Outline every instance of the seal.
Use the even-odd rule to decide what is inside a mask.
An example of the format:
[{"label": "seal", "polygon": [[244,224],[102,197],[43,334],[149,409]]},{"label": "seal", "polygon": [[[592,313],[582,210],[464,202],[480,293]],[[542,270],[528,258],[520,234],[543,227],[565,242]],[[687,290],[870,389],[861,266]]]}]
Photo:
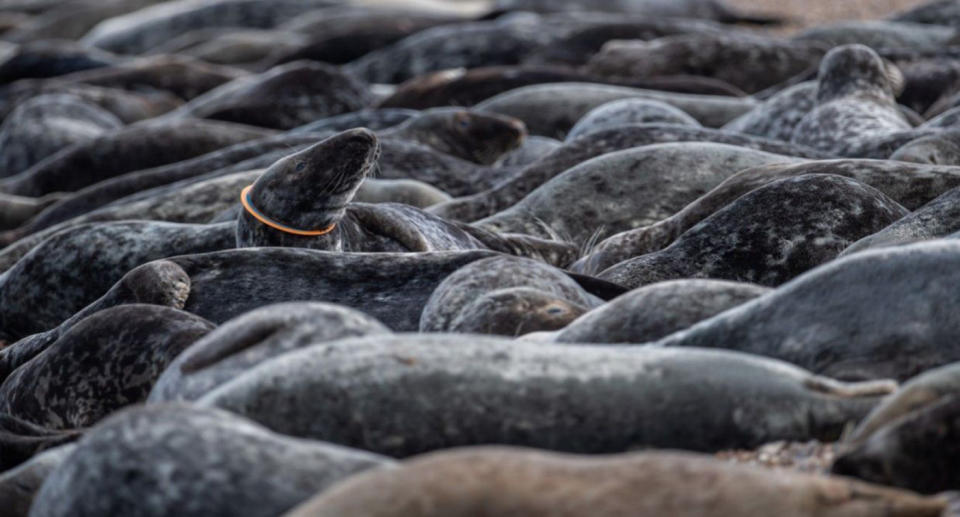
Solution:
[{"label": "seal", "polygon": [[76,440],[82,433],[77,430],[60,431],[47,429],[8,415],[0,415],[0,443],[4,448],[4,455],[0,464],[0,468],[6,471],[27,462],[39,453],[46,450],[58,447]]},{"label": "seal", "polygon": [[110,66],[118,61],[117,57],[108,52],[84,46],[72,41],[60,40],[31,41],[20,45],[4,45],[0,64],[0,83],[10,83],[21,79],[54,77],[72,72]]},{"label": "seal", "polygon": [[[745,95],[741,90],[717,80],[690,76],[622,79],[601,77],[571,68],[543,65],[518,65],[513,66],[485,67],[449,70],[424,74],[404,82],[391,95],[376,104],[382,108],[392,107],[397,108],[424,109],[440,106],[472,106],[496,95],[521,87],[545,83],[572,82],[610,84],[644,89],[696,94],[739,96]],[[593,56],[592,50],[586,57]]]},{"label": "seal", "polygon": [[83,44],[123,54],[140,54],[159,44],[192,30],[213,27],[236,27],[269,28],[299,16],[313,9],[330,6],[330,0],[281,0],[266,3],[256,0],[221,0],[211,3],[200,3],[190,0],[177,0],[147,7],[122,15],[112,17],[98,24],[80,40]]},{"label": "seal", "polygon": [[557,140],[551,138],[538,136],[532,136],[524,139],[523,143],[517,148],[501,156],[494,164],[495,167],[502,168],[521,168],[535,162],[558,148],[564,144]]},{"label": "seal", "polygon": [[742,196],[680,235],[674,243],[660,251],[629,259],[600,272],[600,278],[631,288],[671,279],[690,278],[710,278],[749,282],[776,287],[807,271],[836,258],[842,250],[861,238],[873,234],[909,214],[908,210],[872,187],[848,178],[830,175],[805,175],[800,177],[777,180]]},{"label": "seal", "polygon": [[283,135],[254,139],[221,148],[199,156],[165,165],[133,171],[98,182],[67,195],[45,209],[24,225],[14,231],[0,235],[0,242],[9,243],[62,222],[98,209],[118,200],[133,201],[141,200],[134,194],[143,193],[147,198],[162,193],[154,190],[167,185],[173,185],[179,188],[186,185],[181,182],[195,178],[228,174],[236,169],[240,171],[266,167],[284,155],[298,150],[316,142],[317,137],[313,135]]},{"label": "seal", "polygon": [[214,225],[189,225],[143,221],[125,221],[116,223],[92,224],[55,234],[31,251],[0,277],[0,331],[4,339],[19,338],[54,327],[101,296],[130,270],[149,261],[175,255],[204,252],[232,248],[234,243],[234,225],[230,223]]},{"label": "seal", "polygon": [[50,2],[52,5],[2,34],[5,40],[18,43],[48,39],[63,39],[78,40],[95,25],[103,20],[153,4],[153,0],[121,0],[105,3],[93,2],[71,3],[65,5],[59,2]]},{"label": "seal", "polygon": [[166,55],[140,58],[108,67],[72,73],[56,77],[59,83],[83,84],[127,90],[156,90],[169,92],[180,98],[188,101],[225,83],[245,75],[245,72],[230,67],[218,66],[181,55]]},{"label": "seal", "polygon": [[[352,308],[372,316],[394,331],[416,331],[423,308],[436,286],[452,272],[471,262],[497,255],[489,250],[417,253],[356,253],[330,252],[298,248],[248,248],[179,256],[151,262],[130,271],[105,295],[81,311],[86,312],[145,298],[166,300],[174,278],[180,287],[177,299],[185,303],[177,307],[219,324],[251,310],[270,304],[291,301],[322,301]],[[34,348],[45,342],[47,336],[39,336],[24,343],[25,348]],[[0,351],[0,361],[8,354],[13,355],[19,343]],[[289,281],[293,274],[300,279],[294,286]],[[233,296],[242,291],[245,296]]]},{"label": "seal", "polygon": [[586,256],[571,266],[572,270],[587,274],[595,274],[632,257],[660,251],[670,245],[682,234],[709,216],[745,194],[779,179],[793,178],[807,174],[827,174],[847,177],[875,188],[909,210],[915,210],[936,197],[960,184],[960,169],[952,167],[922,166],[883,160],[843,160],[814,161],[792,165],[770,165],[744,170],[734,175],[700,198],[690,203],[674,215],[647,226],[613,235],[593,247]]},{"label": "seal", "polygon": [[777,154],[807,158],[823,158],[824,154],[808,148],[763,138],[736,134],[713,129],[659,124],[642,124],[597,131],[566,143],[560,148],[524,168],[492,188],[470,196],[464,196],[430,209],[432,213],[450,219],[465,221],[475,221],[509,208],[517,203],[527,195],[556,176],[581,163],[598,156],[616,151],[659,143],[696,141],[722,143]]},{"label": "seal", "polygon": [[809,146],[839,156],[851,156],[861,141],[874,139],[900,131],[906,131],[912,128],[897,107],[895,96],[902,88],[902,75],[893,65],[886,62],[868,47],[861,45],[845,45],[831,50],[821,61],[818,78],[817,106],[797,123],[791,142]]},{"label": "seal", "polygon": [[183,120],[133,125],[114,132],[104,134],[56,154],[17,175],[0,180],[0,191],[10,194],[38,197],[53,192],[74,191],[120,174],[188,159],[234,144],[272,135],[270,131],[221,122],[207,122],[192,120]]},{"label": "seal", "polygon": [[960,392],[960,363],[955,363],[930,370],[906,382],[894,393],[889,396],[870,413],[845,440],[846,445],[859,445],[889,425],[900,421],[902,417],[928,409]]},{"label": "seal", "polygon": [[929,0],[914,7],[895,14],[890,19],[894,21],[960,27],[960,7],[949,0]]},{"label": "seal", "polygon": [[[670,216],[733,174],[745,168],[772,163],[797,163],[796,158],[722,144],[703,142],[683,142],[652,145],[609,153],[579,164],[551,179],[509,208],[473,223],[477,227],[500,233],[522,233],[545,238],[555,234],[572,243],[582,244],[593,238],[604,238],[618,232],[650,224]],[[664,178],[670,178],[670,183],[665,186]]]},{"label": "seal", "polygon": [[37,198],[0,194],[0,229],[8,229],[17,228],[24,224],[33,217],[52,205],[57,203],[62,200],[65,196],[59,193],[57,193]]},{"label": "seal", "polygon": [[[717,79],[733,85],[748,93],[754,93],[783,82],[818,64],[826,49],[819,45],[747,34],[719,33],[673,34],[649,41],[629,40],[614,40],[607,43],[587,64],[586,70],[598,75],[624,77],[653,77],[686,74]],[[763,75],[750,72],[759,68],[764,69]]]},{"label": "seal", "polygon": [[518,88],[493,97],[478,104],[475,109],[507,115],[523,121],[531,134],[563,139],[576,122],[592,109],[611,101],[628,98],[637,98],[661,101],[671,105],[687,113],[704,125],[710,127],[720,127],[752,109],[757,104],[753,99],[708,95],[683,94],[608,85],[583,83],[551,83]]},{"label": "seal", "polygon": [[[789,438],[836,437],[846,422],[858,420],[879,401],[878,395],[892,390],[889,382],[846,384],[813,375],[778,361],[724,351],[676,350],[612,345],[604,347],[582,345],[535,343],[465,334],[411,334],[347,339],[294,351],[264,362],[204,396],[195,404],[229,410],[284,434],[328,441],[397,457],[457,446],[491,443],[540,447],[566,452],[599,453],[620,452],[639,447],[675,448],[710,451]],[[403,415],[385,409],[407,400]],[[446,423],[441,430],[424,424],[438,419]],[[317,397],[315,393],[339,393],[338,398]],[[488,400],[484,405],[467,404],[467,400]]]},{"label": "seal", "polygon": [[74,84],[45,80],[20,80],[0,88],[0,115],[6,117],[15,108],[30,98],[46,93],[58,93],[74,95],[108,110],[123,122],[129,124],[154,117],[168,112],[182,104],[182,100],[169,93],[155,90],[134,92],[115,88],[107,88],[83,84]]},{"label": "seal", "polygon": [[15,370],[0,386],[0,411],[50,429],[74,429],[90,427],[117,409],[144,401],[161,373],[176,356],[215,327],[212,323],[188,313],[171,308],[148,305],[125,305],[101,311],[79,322],[41,353]]},{"label": "seal", "polygon": [[[827,517],[866,517],[877,515],[932,517],[947,516],[948,500],[944,497],[924,497],[914,493],[847,479],[735,464],[712,457],[690,453],[653,451],[603,456],[581,456],[521,448],[486,446],[431,453],[402,462],[398,468],[371,470],[342,481],[287,513],[287,517],[386,516],[398,511],[411,517],[438,517],[446,515],[478,516],[486,514],[510,514],[538,517],[561,514],[567,517],[597,517],[671,515],[679,517],[721,517],[732,515],[755,517],[770,515],[798,516],[812,514]],[[604,487],[603,497],[595,497],[589,489],[598,485]],[[677,473],[683,473],[683,482],[678,482]],[[636,490],[640,486],[649,488],[649,492]],[[558,485],[567,489],[553,492]]]},{"label": "seal", "polygon": [[158,379],[147,400],[151,402],[174,401],[192,401],[249,369],[269,359],[308,345],[350,337],[390,334],[390,330],[373,318],[355,310],[335,305],[316,302],[291,302],[271,305],[251,311],[226,322],[205,337],[199,339],[173,360]]},{"label": "seal", "polygon": [[724,125],[722,129],[739,133],[760,136],[785,141],[791,141],[796,126],[816,105],[818,86],[817,81],[806,81],[787,88],[765,100],[759,105],[748,112]]},{"label": "seal", "polygon": [[327,117],[364,109],[372,103],[372,98],[367,86],[356,79],[333,66],[315,62],[300,61],[277,66],[261,74],[237,78],[193,99],[189,103],[163,116],[171,119],[198,118],[220,120],[276,129],[291,129]]},{"label": "seal", "polygon": [[465,266],[449,276],[438,286],[429,299],[421,315],[419,328],[420,332],[462,332],[516,336],[531,332],[556,330],[566,325],[588,310],[602,304],[603,300],[593,295],[562,271],[531,259],[502,256],[480,260]]},{"label": "seal", "polygon": [[508,117],[495,114],[456,108],[436,108],[427,110],[391,128],[378,132],[378,136],[383,139],[399,139],[422,143],[440,152],[479,164],[492,165],[504,154],[520,146],[526,136],[526,129],[521,121]]},{"label": "seal", "polygon": [[953,44],[956,33],[954,28],[935,25],[875,20],[850,20],[820,25],[807,29],[791,39],[797,42],[819,43],[829,48],[846,45],[858,44],[877,49],[900,48],[927,49],[937,49]]},{"label": "seal", "polygon": [[76,96],[61,94],[49,94],[35,97],[15,109],[0,125],[0,177],[8,177],[22,172],[43,159],[69,146],[90,140],[107,132],[119,129],[124,124],[111,113]]},{"label": "seal", "polygon": [[926,136],[909,142],[898,149],[890,156],[891,160],[937,165],[960,165],[960,146],[954,140],[937,136]]},{"label": "seal", "polygon": [[[308,36],[288,31],[264,29],[201,29],[186,33],[154,51],[166,52],[193,57],[211,63],[255,70],[262,70],[260,63],[275,52],[291,51],[305,46],[309,40]],[[170,50],[169,45],[183,41],[190,43]]]},{"label": "seal", "polygon": [[590,10],[628,14],[640,14],[654,18],[666,17],[683,18],[695,18],[730,23],[776,24],[782,22],[777,18],[760,15],[740,13],[723,2],[715,0],[682,0],[677,2],[661,0],[622,1],[618,0],[602,0],[598,2],[585,2],[581,0],[565,0],[561,1],[543,0],[497,0],[496,5],[497,10],[510,10],[544,12],[569,11],[577,12]]},{"label": "seal", "polygon": [[[716,347],[778,358],[808,369],[813,372],[841,379],[909,378],[929,369],[958,361],[960,353],[953,337],[957,323],[951,312],[951,294],[930,282],[930,278],[947,279],[953,275],[951,268],[960,258],[960,241],[940,240],[853,254],[821,266],[770,293],[656,342],[662,347]],[[909,353],[911,360],[905,363],[902,359],[904,353]],[[882,309],[877,309],[876,300],[884,300]]]},{"label": "seal", "polygon": [[269,431],[260,426],[222,411],[171,404],[133,407],[116,413],[88,432],[77,444],[75,451],[49,476],[36,496],[31,514],[51,517],[58,516],[131,515],[160,516],[174,513],[188,517],[219,514],[278,515],[339,480],[363,470],[392,463],[389,458],[323,443],[292,439]]},{"label": "seal", "polygon": [[960,201],[960,188],[954,188],[941,195],[922,207],[910,213],[879,231],[868,236],[864,237],[847,247],[840,255],[843,256],[869,249],[901,245],[926,240],[944,237],[960,230],[960,209],[958,205]]},{"label": "seal", "polygon": [[380,130],[396,126],[420,114],[417,110],[401,108],[370,108],[325,118],[300,126],[289,131],[289,133],[335,133],[358,127],[363,127],[373,130]]},{"label": "seal", "polygon": [[306,59],[340,65],[356,60],[369,53],[392,44],[408,36],[436,26],[460,21],[461,17],[441,12],[413,9],[400,9],[385,7],[373,10],[363,8],[346,7],[342,8],[326,8],[289,21],[278,27],[278,31],[299,33],[309,37],[306,43],[287,50],[274,50],[262,62],[270,66],[297,60]]},{"label": "seal", "polygon": [[654,341],[767,293],[770,289],[755,284],[705,279],[687,279],[661,282],[635,289],[579,317],[554,335],[552,341],[560,343],[641,343]]},{"label": "seal", "polygon": [[[190,278],[182,269],[171,263],[161,263],[148,268],[138,268],[127,274],[103,296],[54,328],[47,331],[28,336],[0,350],[0,378],[5,379],[10,373],[36,356],[53,343],[68,330],[84,319],[102,310],[119,305],[139,303],[179,308],[183,307],[190,288]],[[0,429],[3,429],[2,415],[0,415]],[[39,444],[46,444],[45,440],[41,439]],[[30,454],[36,451],[35,447]]]},{"label": "seal", "polygon": [[960,417],[960,397],[955,392],[904,415],[865,438],[863,443],[840,454],[832,468],[832,473],[860,478],[868,481],[901,487],[928,494],[955,489],[960,485],[960,477],[954,467],[960,456],[955,439],[958,435],[958,421]]},{"label": "seal", "polygon": [[570,141],[584,135],[601,130],[614,128],[625,125],[638,124],[673,124],[700,127],[699,122],[682,111],[664,102],[643,99],[629,98],[610,102],[602,105],[590,111],[573,126],[566,137],[566,141]]},{"label": "seal", "polygon": [[240,194],[244,210],[237,217],[237,247],[288,246],[336,251],[363,252],[387,252],[486,249],[539,258],[550,263],[564,265],[573,261],[576,252],[573,246],[565,243],[522,236],[515,238],[478,229],[464,223],[450,222],[411,206],[390,203],[374,204],[353,203],[353,197],[376,163],[380,150],[379,142],[374,133],[363,128],[340,133],[305,150],[279,160]]},{"label": "seal", "polygon": [[74,450],[75,444],[66,444],[48,450],[37,455],[21,465],[0,474],[0,502],[11,517],[27,517],[34,498],[45,480]]},{"label": "seal", "polygon": [[345,65],[343,70],[371,83],[396,84],[426,73],[449,69],[478,67],[496,65],[515,65],[550,41],[550,36],[538,19],[520,18],[450,24],[426,29],[405,38],[391,45],[371,52]]}]

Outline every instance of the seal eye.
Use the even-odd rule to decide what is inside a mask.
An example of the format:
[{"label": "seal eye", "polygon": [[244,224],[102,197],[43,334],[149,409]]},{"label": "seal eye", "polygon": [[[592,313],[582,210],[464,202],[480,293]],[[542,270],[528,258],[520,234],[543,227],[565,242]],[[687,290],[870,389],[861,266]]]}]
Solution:
[{"label": "seal eye", "polygon": [[462,129],[466,129],[470,127],[470,123],[469,119],[465,118],[460,118],[458,121],[458,126]]},{"label": "seal eye", "polygon": [[555,315],[560,314],[564,312],[563,308],[555,306],[551,306],[553,307],[548,308],[546,312],[551,315]]},{"label": "seal eye", "polygon": [[299,162],[295,167],[295,171],[299,172],[303,170],[304,170],[305,166],[306,166],[305,162]]}]

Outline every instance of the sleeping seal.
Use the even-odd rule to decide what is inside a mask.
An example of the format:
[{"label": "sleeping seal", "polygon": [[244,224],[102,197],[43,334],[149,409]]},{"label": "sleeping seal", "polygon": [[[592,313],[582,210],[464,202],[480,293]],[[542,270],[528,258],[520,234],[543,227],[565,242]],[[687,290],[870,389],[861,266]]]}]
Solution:
[{"label": "sleeping seal", "polygon": [[[847,422],[857,421],[894,387],[889,381],[848,384],[821,377],[776,360],[725,351],[538,343],[466,334],[411,334],[347,339],[300,349],[264,362],[204,396],[196,404],[230,410],[284,434],[333,442],[398,457],[456,446],[495,443],[540,447],[569,452],[596,453],[619,452],[639,447],[678,448],[711,452],[731,447],[747,447],[781,439],[835,439]],[[403,402],[404,412],[391,410]]]},{"label": "sleeping seal", "polygon": [[47,517],[123,515],[196,517],[218,515],[276,516],[337,481],[362,470],[391,464],[390,458],[320,442],[294,439],[271,432],[259,425],[222,411],[171,404],[159,404],[122,410],[89,431],[78,443],[74,452],[51,473],[35,498],[31,515]]},{"label": "sleeping seal", "polygon": [[777,180],[742,196],[680,235],[674,243],[660,251],[632,258],[609,268],[599,274],[600,278],[631,288],[666,280],[684,278],[711,278],[750,282],[774,287],[838,256],[842,250],[857,240],[880,230],[909,213],[906,209],[877,190],[852,179],[831,175],[805,175],[800,177]]}]

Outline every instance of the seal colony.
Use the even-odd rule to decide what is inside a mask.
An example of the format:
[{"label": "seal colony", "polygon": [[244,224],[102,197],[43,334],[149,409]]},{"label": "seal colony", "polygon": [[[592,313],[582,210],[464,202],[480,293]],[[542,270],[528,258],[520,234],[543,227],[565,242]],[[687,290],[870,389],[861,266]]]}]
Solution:
[{"label": "seal colony", "polygon": [[790,34],[778,29],[781,19],[708,0],[0,0],[0,515],[14,517],[184,516],[523,517],[813,517],[960,517],[960,74],[960,1],[920,0],[883,20],[837,20]]}]

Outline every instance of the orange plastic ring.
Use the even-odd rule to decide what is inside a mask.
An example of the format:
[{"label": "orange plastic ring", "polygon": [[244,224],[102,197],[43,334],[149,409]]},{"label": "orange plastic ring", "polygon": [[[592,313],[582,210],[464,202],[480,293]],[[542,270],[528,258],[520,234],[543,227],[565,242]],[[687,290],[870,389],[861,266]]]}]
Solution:
[{"label": "orange plastic ring", "polygon": [[244,188],[241,193],[241,203],[246,212],[263,224],[280,231],[291,234],[301,236],[321,236],[329,233],[335,228],[336,223],[320,230],[300,230],[282,224],[272,220],[259,212],[251,203],[249,197],[253,184]]}]

